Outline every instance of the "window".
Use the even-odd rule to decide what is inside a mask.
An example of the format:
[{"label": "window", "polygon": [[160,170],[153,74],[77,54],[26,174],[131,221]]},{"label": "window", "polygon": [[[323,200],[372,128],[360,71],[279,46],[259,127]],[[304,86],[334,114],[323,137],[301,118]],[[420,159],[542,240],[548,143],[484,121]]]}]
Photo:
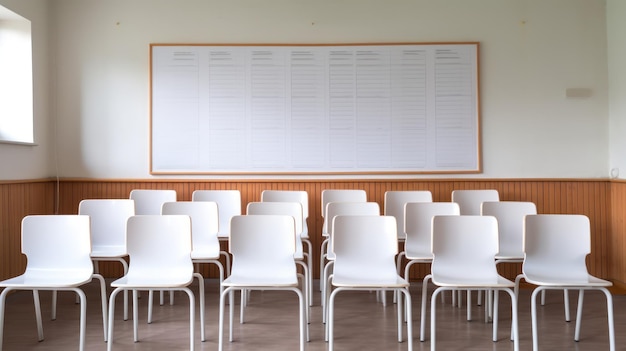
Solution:
[{"label": "window", "polygon": [[31,22],[25,18],[5,8],[0,5],[0,142],[34,144],[33,119],[33,88]]}]

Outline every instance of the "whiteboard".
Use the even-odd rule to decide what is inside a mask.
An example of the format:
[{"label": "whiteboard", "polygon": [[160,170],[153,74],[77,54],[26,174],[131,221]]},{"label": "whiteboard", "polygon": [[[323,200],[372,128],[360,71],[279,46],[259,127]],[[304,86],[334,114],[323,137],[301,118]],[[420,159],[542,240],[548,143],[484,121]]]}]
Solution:
[{"label": "whiteboard", "polygon": [[307,174],[466,173],[480,172],[478,49],[478,43],[446,44],[296,45],[198,45],[151,44],[151,174]]}]

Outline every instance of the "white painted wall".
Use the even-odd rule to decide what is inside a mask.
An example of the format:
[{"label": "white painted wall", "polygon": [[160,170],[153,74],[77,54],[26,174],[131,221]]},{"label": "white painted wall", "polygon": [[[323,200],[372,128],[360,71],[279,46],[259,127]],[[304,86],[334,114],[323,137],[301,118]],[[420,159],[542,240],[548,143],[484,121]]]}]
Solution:
[{"label": "white painted wall", "polygon": [[626,37],[626,23],[624,19],[626,15],[626,1],[620,0],[607,0],[608,66],[611,73],[609,77],[609,131],[610,149],[609,168],[622,179],[626,178],[626,67],[624,64],[626,61],[626,44],[624,40]]},{"label": "white painted wall", "polygon": [[53,150],[54,146],[51,121],[49,95],[49,54],[48,50],[50,29],[49,27],[48,0],[0,0],[1,5],[31,21],[31,30],[33,45],[32,49],[33,61],[33,96],[34,102],[33,106],[34,142],[38,145],[32,146],[9,144],[0,144],[0,180],[32,179],[45,178],[53,176],[54,158]]},{"label": "white painted wall", "polygon": [[[149,43],[351,43],[480,41],[483,172],[474,177],[494,178],[577,177],[607,177],[609,168],[609,105],[607,55],[607,26],[605,0],[314,0],[106,0],[55,0],[47,2],[52,26],[50,87],[52,119],[58,123],[58,176],[65,177],[121,178],[149,178]],[[565,98],[566,88],[584,88],[592,91],[588,98]],[[32,0],[21,6],[33,11],[43,0]],[[36,172],[22,170],[21,178],[33,177]],[[2,4],[21,4],[23,0],[0,0]],[[0,145],[0,161],[5,160],[2,156],[5,146]],[[48,167],[49,175],[55,175],[53,165]],[[612,4],[623,0],[608,0]]]}]

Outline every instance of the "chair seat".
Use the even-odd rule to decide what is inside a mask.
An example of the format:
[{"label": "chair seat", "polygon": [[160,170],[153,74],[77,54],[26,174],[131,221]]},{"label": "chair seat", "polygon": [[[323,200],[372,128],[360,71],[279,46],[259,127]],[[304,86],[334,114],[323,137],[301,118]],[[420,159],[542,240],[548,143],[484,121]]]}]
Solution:
[{"label": "chair seat", "polygon": [[59,274],[46,270],[36,271],[31,269],[28,273],[15,277],[0,282],[0,287],[9,287],[32,288],[38,287],[41,288],[77,287],[92,281],[92,272],[80,271],[72,272],[64,271],[63,274]]},{"label": "chair seat", "polygon": [[553,286],[562,288],[571,287],[608,287],[614,285],[610,282],[590,275],[586,277],[580,277],[576,278],[563,276],[543,276],[540,274],[534,274],[531,276],[524,276],[525,280],[530,284],[546,286]]},{"label": "chair seat", "polygon": [[495,255],[495,259],[497,260],[501,260],[516,261],[523,262],[524,256],[522,252],[522,254],[518,253],[509,253],[503,252],[505,253],[499,253]]},{"label": "chair seat", "polygon": [[98,247],[93,247],[91,252],[91,256],[93,259],[100,258],[109,258],[124,257],[128,255],[126,248],[123,246],[100,246]]},{"label": "chair seat", "polygon": [[405,252],[405,258],[409,260],[415,260],[432,261],[433,257],[432,253],[430,252]]},{"label": "chair seat", "polygon": [[160,271],[158,276],[156,275],[149,276],[145,275],[138,276],[129,274],[112,282],[110,286],[117,288],[117,287],[124,288],[142,288],[147,289],[156,288],[154,289],[163,288],[168,288],[185,287],[191,284],[193,277],[190,273],[187,280],[179,279],[179,275],[169,273]]},{"label": "chair seat", "polygon": [[191,255],[192,260],[211,259],[219,259],[220,253],[219,247],[201,246],[196,245],[193,248]]},{"label": "chair seat", "polygon": [[264,277],[248,276],[244,276],[232,274],[221,284],[224,286],[252,287],[256,286],[279,287],[287,287],[291,286],[296,287],[298,286],[298,282],[296,277],[273,277],[270,279]]},{"label": "chair seat", "polygon": [[447,276],[439,274],[433,277],[432,282],[436,285],[444,287],[452,286],[462,288],[478,288],[482,289],[489,288],[505,288],[503,287],[513,288],[515,283],[501,276],[493,279],[472,279],[472,277]]},{"label": "chair seat", "polygon": [[332,285],[336,287],[366,288],[374,288],[378,289],[383,288],[397,288],[408,287],[409,283],[404,279],[398,276],[396,279],[384,280],[385,281],[380,280],[356,279],[349,276],[333,276],[332,281]]}]

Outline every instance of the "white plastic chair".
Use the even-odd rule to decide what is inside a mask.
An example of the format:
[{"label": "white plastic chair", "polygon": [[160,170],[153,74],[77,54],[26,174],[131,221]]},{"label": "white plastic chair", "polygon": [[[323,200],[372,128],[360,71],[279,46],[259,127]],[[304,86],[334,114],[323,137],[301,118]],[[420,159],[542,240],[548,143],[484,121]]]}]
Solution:
[{"label": "white plastic chair", "polygon": [[[433,201],[431,192],[427,190],[416,190],[412,191],[386,191],[384,195],[384,207],[383,214],[386,216],[393,216],[396,217],[398,238],[402,242],[406,237],[404,228],[405,218],[405,204],[411,202],[431,202]],[[401,251],[398,255],[404,255]]]},{"label": "white plastic chair", "polygon": [[412,265],[418,263],[431,263],[433,255],[432,252],[432,220],[434,216],[441,215],[459,215],[459,208],[458,204],[450,202],[410,202],[405,204],[405,222],[404,229],[406,232],[406,238],[405,245],[406,257],[408,261],[404,271],[404,279],[409,280],[409,272]]},{"label": "white plastic chair", "polygon": [[225,289],[220,296],[219,317],[219,333],[218,350],[223,351],[224,308],[226,295],[230,297],[230,318],[229,341],[233,341],[234,290],[290,290],[298,295],[299,303],[300,350],[304,351],[305,335],[308,341],[309,335],[306,320],[306,304],[305,297],[298,287],[298,281],[294,256],[296,248],[295,223],[293,217],[284,215],[247,215],[233,217],[231,221],[231,230],[229,243],[230,251],[233,256],[233,264],[231,274],[224,282]]},{"label": "white plastic chair", "polygon": [[166,202],[172,202],[177,201],[177,194],[175,190],[167,189],[132,189],[129,198],[135,201],[135,215],[159,215],[161,212],[162,204]]},{"label": "white plastic chair", "polygon": [[[425,287],[429,279],[437,286],[431,297],[431,350],[436,350],[436,298],[439,293],[446,290],[490,290],[507,292],[511,296],[512,318],[511,337],[514,343],[514,350],[519,351],[517,307],[517,300],[513,289],[516,284],[498,274],[495,263],[495,256],[498,251],[498,235],[497,220],[491,216],[434,216],[433,221],[432,247],[433,257],[431,268],[431,274],[426,276],[423,283]],[[498,306],[499,294],[495,293],[494,298],[493,325],[493,342],[497,341],[498,313]],[[422,303],[422,317],[426,312],[426,304]]]},{"label": "white plastic chair", "polygon": [[[408,289],[409,283],[398,275],[395,264],[395,256],[398,250],[397,228],[395,218],[391,216],[339,216],[334,217],[333,223],[332,244],[335,254],[334,271],[329,280],[329,285],[333,288],[328,301],[328,320],[327,324],[328,338],[328,350],[332,351],[334,346],[334,324],[335,298],[339,292],[347,290],[392,290],[403,294],[407,303],[407,330],[408,350],[412,350],[413,339],[412,334],[411,297]],[[402,300],[400,297],[397,304],[398,332],[398,342],[403,342],[402,329]]]},{"label": "white plastic chair", "polygon": [[[161,214],[162,203],[177,201],[177,195],[175,190],[167,189],[135,189],[130,191],[130,199],[135,200],[135,215],[157,215]],[[164,294],[161,290],[160,295],[160,304],[164,305]],[[149,295],[150,307],[153,299],[153,292],[150,291]],[[173,296],[170,296],[170,304],[174,304]],[[148,319],[148,323],[150,323],[151,319]]]},{"label": "white plastic chair", "polygon": [[[308,270],[310,273],[309,286],[309,290],[312,290],[313,257],[312,243],[311,242],[308,228],[309,208],[309,200],[307,191],[291,190],[263,190],[261,194],[261,202],[299,202],[302,206],[302,211],[303,219],[301,239],[302,243],[306,245],[306,261],[308,265]],[[312,305],[312,296],[309,296],[309,304]]]},{"label": "white plastic chair", "polygon": [[[322,242],[320,246],[320,264],[319,271],[321,275],[324,268],[325,262],[322,258],[327,252],[329,240],[329,235],[327,229],[328,225],[326,215],[327,204],[331,202],[367,202],[367,194],[365,190],[359,189],[324,189],[321,193],[321,213],[323,222],[322,233]],[[320,284],[320,291],[323,291],[323,281]]]},{"label": "white plastic chair", "polygon": [[[192,194],[192,201],[208,201],[217,203],[219,220],[218,227],[218,239],[221,241],[228,241],[230,234],[230,222],[232,217],[242,214],[241,192],[238,190],[195,190]],[[222,251],[219,253],[225,257],[225,264],[226,276],[229,276],[231,267],[230,256],[227,251]]]},{"label": "white plastic chair", "polygon": [[537,214],[536,206],[533,202],[515,201],[497,201],[493,202],[482,202],[481,215],[494,216],[498,222],[499,246],[499,251],[496,257],[496,264],[505,262],[514,263],[522,263],[524,258],[523,241],[523,237],[524,219],[526,215],[532,215]]},{"label": "white plastic chair", "polygon": [[605,294],[607,302],[608,326],[610,351],[615,351],[615,338],[612,295],[607,288],[613,286],[611,282],[589,275],[586,265],[586,256],[591,252],[590,235],[590,223],[588,217],[583,215],[565,214],[526,215],[524,229],[524,246],[525,256],[522,268],[523,273],[516,277],[516,295],[518,292],[521,279],[525,279],[529,283],[537,286],[531,294],[531,310],[533,350],[538,351],[538,327],[536,307],[537,294],[545,290],[563,290],[570,289],[579,290],[577,314],[574,340],[579,342],[582,315],[584,291],[589,290],[601,291]]},{"label": "white plastic chair", "polygon": [[[451,194],[451,201],[459,204],[461,215],[481,215],[481,206],[483,202],[492,201],[490,202],[499,201],[499,194],[497,190],[493,189],[465,189],[461,190],[453,190]],[[482,291],[478,291],[477,305],[482,305]],[[458,302],[458,306],[460,307],[462,303],[462,299],[459,291]],[[471,299],[471,291],[468,291],[468,306]],[[455,303],[455,297],[453,293],[453,306]]]},{"label": "white plastic chair", "polygon": [[483,202],[489,202],[500,201],[498,191],[494,189],[467,189],[463,190],[453,190],[451,194],[451,201],[459,204],[461,215],[481,215],[481,206]]},{"label": "white plastic chair", "polygon": [[[411,202],[432,202],[432,193],[427,190],[407,190],[405,191],[386,191],[384,195],[384,207],[383,214],[387,216],[393,216],[396,218],[397,226],[397,233],[399,242],[404,242],[406,238],[405,227],[405,204]],[[396,263],[398,274],[400,274],[401,270],[402,260],[405,255],[405,250],[400,250],[396,258]]]},{"label": "white plastic chair", "polygon": [[[295,262],[302,267],[303,273],[303,281],[304,291],[306,292],[307,304],[309,307],[311,304],[312,294],[311,290],[312,284],[312,280],[309,261],[311,257],[304,255],[301,237],[302,229],[303,231],[302,208],[301,203],[297,202],[248,202],[246,213],[249,215],[287,215],[293,217],[295,221],[296,249],[294,256]],[[243,313],[241,319],[243,322]]]},{"label": "white plastic chair", "polygon": [[[325,223],[327,226],[326,230],[328,231],[329,239],[329,243],[327,247],[327,252],[323,254],[320,258],[324,265],[320,279],[320,285],[322,288],[322,295],[321,300],[323,315],[323,322],[325,322],[327,313],[326,306],[326,301],[329,293],[327,283],[333,264],[335,257],[332,241],[333,231],[333,218],[340,215],[378,216],[380,216],[380,207],[378,203],[374,202],[331,202],[327,204]],[[385,305],[387,300],[382,300]]]},{"label": "white plastic chair", "polygon": [[[503,263],[522,263],[524,258],[523,243],[523,235],[524,219],[526,215],[530,215],[537,214],[536,206],[533,202],[517,201],[490,201],[482,203],[481,210],[482,215],[493,216],[498,220],[499,251],[496,255],[496,265]],[[491,303],[486,311],[490,317]]]},{"label": "white plastic chair", "polygon": [[[126,245],[126,226],[128,218],[135,214],[135,207],[134,200],[126,199],[86,199],[79,202],[78,215],[88,215],[90,219],[91,236],[92,244],[91,258],[94,263],[94,272],[99,274],[99,267],[98,262],[103,261],[112,261],[121,262],[123,269],[123,276],[128,272],[128,264],[126,260],[128,256]],[[128,320],[128,294],[124,293],[124,320]],[[57,303],[53,302],[53,308]],[[55,311],[52,312],[56,315]]]},{"label": "white plastic chair", "polygon": [[[459,207],[457,203],[449,202],[410,202],[405,204],[405,221],[404,228],[406,235],[405,248],[407,263],[404,270],[404,279],[410,281],[409,277],[410,269],[414,264],[421,263],[431,264],[433,258],[432,251],[432,220],[434,216],[441,215],[459,215]],[[424,336],[425,316],[422,314],[422,322],[420,325],[421,330],[420,335]],[[426,303],[426,290],[422,290],[422,304]]]},{"label": "white plastic chair", "polygon": [[115,297],[120,291],[133,290],[133,322],[134,342],[139,341],[138,332],[138,313],[137,290],[176,290],[183,291],[189,296],[190,334],[190,350],[194,350],[195,304],[194,294],[188,287],[192,282],[194,277],[199,280],[200,319],[201,325],[201,340],[205,341],[204,304],[204,287],[202,275],[193,272],[194,267],[191,258],[192,242],[190,217],[185,215],[137,215],[129,218],[127,226],[127,245],[130,261],[128,273],[123,277],[112,282],[111,286],[115,288],[111,294],[109,302],[109,333],[107,349],[112,350],[113,342],[115,303]]},{"label": "white plastic chair", "polygon": [[191,218],[192,234],[192,246],[191,257],[197,272],[199,271],[199,264],[206,263],[215,264],[219,271],[220,293],[222,290],[221,284],[224,279],[224,268],[219,260],[220,256],[220,243],[217,237],[218,229],[218,208],[216,202],[195,201],[178,201],[176,202],[167,202],[163,204],[162,211],[162,215],[187,215]]},{"label": "white plastic chair", "polygon": [[84,351],[86,322],[86,295],[79,287],[90,282],[94,278],[98,279],[100,283],[104,340],[107,341],[106,304],[106,286],[103,276],[93,273],[93,265],[90,255],[91,251],[90,220],[88,216],[80,215],[35,215],[24,217],[22,221],[22,252],[27,258],[27,265],[23,274],[0,282],[0,287],[5,287],[0,296],[0,350],[2,346],[4,324],[4,313],[7,294],[16,290],[32,290],[35,307],[37,329],[39,342],[44,340],[39,295],[38,290],[65,291],[74,291],[79,297],[80,309],[79,350]]}]

